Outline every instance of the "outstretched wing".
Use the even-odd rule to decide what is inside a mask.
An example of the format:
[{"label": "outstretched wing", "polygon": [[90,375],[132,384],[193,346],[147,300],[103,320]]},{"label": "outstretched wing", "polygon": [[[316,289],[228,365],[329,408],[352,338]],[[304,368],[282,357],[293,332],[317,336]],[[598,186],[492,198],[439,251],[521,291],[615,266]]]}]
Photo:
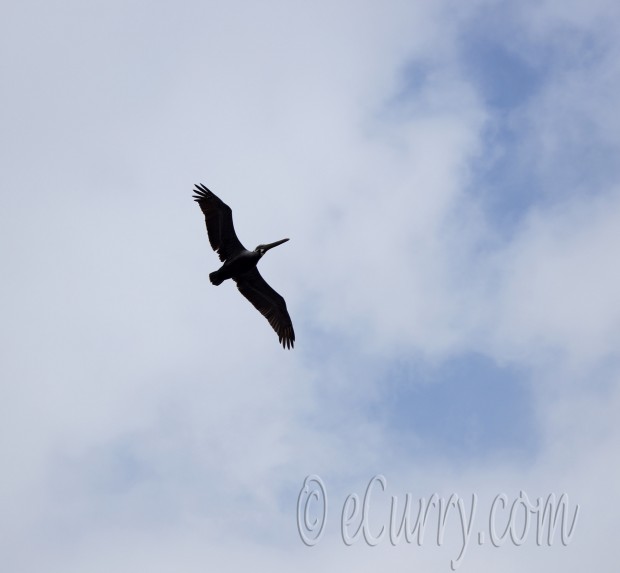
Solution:
[{"label": "outstretched wing", "polygon": [[241,294],[249,300],[258,311],[266,317],[272,327],[278,335],[280,343],[286,348],[293,348],[294,344],[295,336],[291,319],[288,313],[284,298],[280,295],[271,287],[267,283],[260,274],[258,270],[255,268],[238,277],[233,277]]},{"label": "outstretched wing", "polygon": [[227,205],[207,188],[204,185],[200,184],[195,186],[193,197],[200,207],[205,216],[205,220],[210,243],[214,251],[218,253],[219,257],[222,262],[245,249],[238,239],[234,229],[231,208]]}]

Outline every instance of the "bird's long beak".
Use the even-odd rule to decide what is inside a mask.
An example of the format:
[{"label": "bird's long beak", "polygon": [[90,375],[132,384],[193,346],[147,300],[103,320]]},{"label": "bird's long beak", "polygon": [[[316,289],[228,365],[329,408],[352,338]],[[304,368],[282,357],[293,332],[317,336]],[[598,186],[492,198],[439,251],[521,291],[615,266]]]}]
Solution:
[{"label": "bird's long beak", "polygon": [[287,238],[268,244],[264,245],[265,252],[266,251],[270,249],[286,242],[289,241],[289,238]]}]

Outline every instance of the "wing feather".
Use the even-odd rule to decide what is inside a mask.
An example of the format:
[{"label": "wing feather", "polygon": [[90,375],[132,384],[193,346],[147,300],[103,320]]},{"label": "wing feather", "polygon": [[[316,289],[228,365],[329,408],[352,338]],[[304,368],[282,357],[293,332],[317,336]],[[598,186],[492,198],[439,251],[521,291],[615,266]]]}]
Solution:
[{"label": "wing feather", "polygon": [[194,191],[194,199],[198,204],[204,214],[209,240],[213,250],[217,252],[222,262],[245,249],[239,240],[234,229],[232,214],[232,209],[202,184],[196,184]]},{"label": "wing feather", "polygon": [[294,348],[295,335],[291,319],[288,312],[284,298],[280,295],[265,281],[256,268],[255,268],[240,276],[241,277],[233,278],[237,284],[238,289],[267,320],[277,334],[280,342],[284,348]]}]

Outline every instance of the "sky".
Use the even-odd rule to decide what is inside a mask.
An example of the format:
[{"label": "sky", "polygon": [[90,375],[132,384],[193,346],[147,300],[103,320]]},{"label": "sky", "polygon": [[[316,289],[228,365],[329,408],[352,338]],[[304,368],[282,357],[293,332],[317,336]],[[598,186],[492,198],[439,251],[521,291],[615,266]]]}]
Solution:
[{"label": "sky", "polygon": [[[41,2],[28,0],[5,6],[0,24],[0,158],[0,460],[0,556],[8,571],[53,573],[249,571],[577,571],[614,568],[620,467],[620,221],[619,10],[613,0],[329,1]],[[246,247],[291,237],[260,262],[262,276],[285,297],[296,331],[295,350],[284,351],[268,324],[229,282],[213,288],[207,276],[221,264],[209,246],[202,215],[191,198],[192,186],[201,181],[233,208],[238,236]],[[409,501],[413,523],[418,506],[428,508],[424,539],[395,535]],[[543,543],[540,503],[550,497],[563,506],[552,543]],[[562,515],[573,529],[561,536]]]}]

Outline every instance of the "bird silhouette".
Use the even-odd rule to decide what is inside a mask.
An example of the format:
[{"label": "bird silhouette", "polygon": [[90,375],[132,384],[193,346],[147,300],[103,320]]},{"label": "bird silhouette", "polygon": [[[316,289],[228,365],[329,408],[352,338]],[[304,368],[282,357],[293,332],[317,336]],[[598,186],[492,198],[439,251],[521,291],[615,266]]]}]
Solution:
[{"label": "bird silhouette", "polygon": [[282,346],[289,349],[294,347],[295,335],[291,319],[288,312],[284,298],[275,291],[263,278],[257,268],[257,264],[267,251],[289,240],[288,238],[267,244],[260,244],[252,251],[246,249],[239,240],[234,228],[231,208],[202,184],[196,184],[193,197],[200,207],[204,215],[210,244],[223,263],[221,267],[209,275],[211,283],[216,286],[228,279],[235,281],[238,289],[267,320],[276,333]]}]

